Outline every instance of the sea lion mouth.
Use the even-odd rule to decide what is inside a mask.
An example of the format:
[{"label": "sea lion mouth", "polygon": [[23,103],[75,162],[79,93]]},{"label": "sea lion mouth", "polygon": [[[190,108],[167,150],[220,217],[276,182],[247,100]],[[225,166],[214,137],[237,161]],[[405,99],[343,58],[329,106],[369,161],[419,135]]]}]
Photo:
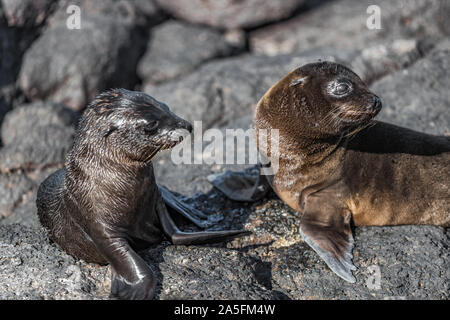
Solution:
[{"label": "sea lion mouth", "polygon": [[371,111],[367,112],[361,111],[348,111],[344,113],[340,115],[339,114],[339,119],[344,122],[352,123],[359,122],[363,120],[371,119],[375,117],[378,113],[378,111]]},{"label": "sea lion mouth", "polygon": [[354,123],[365,122],[372,119],[380,112],[381,108],[381,103],[379,99],[376,99],[373,104],[369,107],[364,109],[360,108],[355,108],[344,110],[339,113],[338,117],[340,121],[347,123]]},{"label": "sea lion mouth", "polygon": [[177,130],[170,131],[166,136],[164,140],[162,150],[166,150],[172,148],[183,141],[185,137],[189,135],[190,134],[188,130],[184,129],[175,129]]},{"label": "sea lion mouth", "polygon": [[165,150],[170,149],[174,147],[178,144],[181,143],[184,139],[184,137],[180,137],[179,136],[178,141],[170,140],[166,142],[163,146],[161,150]]}]

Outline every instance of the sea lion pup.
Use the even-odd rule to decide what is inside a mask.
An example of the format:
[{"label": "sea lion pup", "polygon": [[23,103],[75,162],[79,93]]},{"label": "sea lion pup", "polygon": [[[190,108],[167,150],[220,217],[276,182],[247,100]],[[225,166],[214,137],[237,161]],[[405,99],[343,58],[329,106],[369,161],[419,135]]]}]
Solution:
[{"label": "sea lion pup", "polygon": [[156,184],[151,161],[158,151],[172,147],[181,141],[184,134],[192,130],[191,124],[172,113],[166,105],[143,93],[119,89],[114,89],[98,95],[89,105],[80,119],[73,147],[66,159],[65,166],[48,177],[39,187],[37,198],[38,215],[41,222],[49,231],[50,238],[71,255],[89,262],[104,264],[109,263],[112,269],[111,296],[124,299],[143,299],[152,297],[155,290],[155,277],[147,264],[135,251],[160,242],[164,235],[174,244],[198,244],[224,241],[249,232],[245,231],[226,231],[185,233],[178,229],[167,211],[166,204],[199,225],[203,214],[183,203],[166,189],[160,189]]},{"label": "sea lion pup", "polygon": [[[262,197],[267,183],[271,185],[276,194],[293,209],[301,213],[300,231],[304,239],[320,256],[337,275],[350,282],[356,281],[350,270],[355,270],[352,259],[353,238],[351,228],[351,219],[358,226],[417,225],[424,224],[449,227],[450,221],[450,138],[429,135],[393,125],[372,120],[382,108],[380,100],[355,73],[342,65],[330,62],[320,62],[305,65],[291,72],[268,90],[258,103],[253,124],[257,138],[261,129],[279,129],[279,170],[265,180],[261,175],[253,186],[249,181],[253,178],[228,172],[223,176],[210,179],[213,184],[231,198],[243,201],[255,200]],[[271,144],[269,140],[267,151],[257,147],[261,153],[271,158]]]}]

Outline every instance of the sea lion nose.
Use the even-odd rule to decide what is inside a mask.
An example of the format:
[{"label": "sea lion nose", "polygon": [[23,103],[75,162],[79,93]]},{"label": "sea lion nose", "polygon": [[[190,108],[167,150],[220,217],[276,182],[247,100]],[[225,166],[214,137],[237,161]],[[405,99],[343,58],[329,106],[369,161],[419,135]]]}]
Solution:
[{"label": "sea lion nose", "polygon": [[381,99],[377,96],[375,96],[374,98],[375,102],[374,100],[374,104],[373,106],[374,110],[378,111],[381,110],[382,106]]},{"label": "sea lion nose", "polygon": [[374,102],[366,107],[368,111],[373,112],[377,112],[381,110],[382,106],[381,100],[378,96],[374,95],[373,95],[372,99],[373,101]]},{"label": "sea lion nose", "polygon": [[185,120],[181,121],[178,124],[179,127],[185,129],[189,131],[189,133],[192,133],[193,129],[192,124],[187,121],[183,121]]}]

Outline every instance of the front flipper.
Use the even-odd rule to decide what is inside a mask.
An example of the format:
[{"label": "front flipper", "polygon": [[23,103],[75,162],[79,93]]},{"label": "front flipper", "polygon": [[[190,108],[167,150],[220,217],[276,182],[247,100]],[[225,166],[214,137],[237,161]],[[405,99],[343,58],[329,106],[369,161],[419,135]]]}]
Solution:
[{"label": "front flipper", "polygon": [[214,231],[190,232],[184,232],[180,231],[171,218],[162,198],[161,197],[157,204],[157,208],[156,208],[160,222],[164,232],[169,238],[173,244],[185,244],[183,245],[214,243],[226,241],[248,234],[252,232],[245,230],[236,230]]},{"label": "front flipper", "polygon": [[151,270],[144,260],[132,249],[125,237],[115,234],[107,234],[103,225],[91,230],[91,237],[97,249],[105,258],[110,264],[112,269],[111,288],[110,298],[114,298],[132,300],[138,300],[151,299],[155,292],[156,284],[156,280]]},{"label": "front flipper", "polygon": [[158,184],[158,189],[160,190],[162,198],[163,198],[166,205],[173,209],[175,211],[183,216],[200,228],[204,229],[205,228],[212,226],[213,222],[209,221],[207,215],[182,201],[175,195],[170,191],[164,187]]},{"label": "front flipper", "polygon": [[308,195],[304,212],[301,219],[300,232],[305,241],[325,262],[333,272],[343,279],[351,283],[356,282],[356,278],[352,275],[352,270],[357,270],[352,261],[353,238],[350,224],[351,220],[351,212],[333,201],[333,197],[328,194],[319,194]]},{"label": "front flipper", "polygon": [[222,174],[212,174],[207,177],[208,181],[215,187],[225,194],[229,199],[237,201],[248,202],[253,202],[259,200],[265,196],[270,187],[270,185],[265,177],[260,174],[259,167],[257,174],[253,175],[247,172],[228,171]]}]

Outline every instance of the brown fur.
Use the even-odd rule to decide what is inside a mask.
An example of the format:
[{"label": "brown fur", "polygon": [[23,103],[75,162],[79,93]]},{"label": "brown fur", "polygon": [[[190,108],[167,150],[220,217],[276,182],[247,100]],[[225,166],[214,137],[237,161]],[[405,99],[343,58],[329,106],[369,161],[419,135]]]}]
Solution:
[{"label": "brown fur", "polygon": [[[274,191],[293,209],[302,213],[301,232],[306,241],[338,275],[350,282],[356,281],[350,271],[355,269],[351,262],[351,253],[353,242],[350,224],[352,218],[356,226],[376,226],[409,224],[420,225],[425,224],[448,227],[450,223],[450,138],[429,135],[385,123],[371,120],[381,110],[381,102],[355,73],[341,65],[328,62],[322,62],[307,65],[292,71],[272,87],[262,98],[258,104],[254,120],[257,142],[259,129],[279,129],[279,169],[270,180]],[[273,156],[269,142],[268,149],[259,151],[269,157]],[[347,92],[341,95],[336,92]]]},{"label": "brown fur", "polygon": [[[294,210],[302,211],[302,204],[308,195],[316,192],[328,184],[333,184],[338,190],[335,196],[339,196],[341,204],[352,212],[355,225],[378,225],[429,224],[449,227],[450,219],[450,141],[448,137],[432,136],[381,122],[374,122],[368,127],[346,138],[344,133],[367,125],[367,119],[363,118],[361,123],[356,123],[355,128],[348,128],[341,123],[328,122],[331,114],[340,108],[350,110],[350,116],[358,117],[364,111],[359,111],[370,100],[371,93],[360,79],[349,70],[340,68],[339,72],[345,71],[359,87],[358,93],[341,102],[330,101],[325,98],[321,85],[331,74],[317,72],[313,66],[307,65],[288,74],[270,89],[259,102],[254,121],[254,129],[280,129],[280,166],[273,183],[276,191]],[[289,86],[296,78],[308,77],[304,84],[296,87]],[[368,113],[372,117],[376,113]]]}]

